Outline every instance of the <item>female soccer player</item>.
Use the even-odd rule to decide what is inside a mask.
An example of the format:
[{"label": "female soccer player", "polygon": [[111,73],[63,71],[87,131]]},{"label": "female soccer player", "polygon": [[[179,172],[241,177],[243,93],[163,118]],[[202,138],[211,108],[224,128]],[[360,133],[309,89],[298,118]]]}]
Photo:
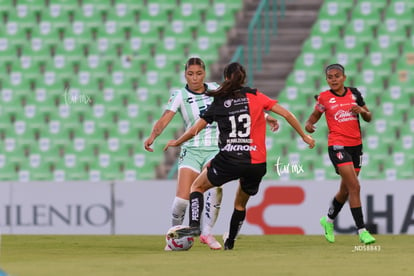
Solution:
[{"label": "female soccer player", "polygon": [[312,137],[305,134],[295,116],[290,112],[257,90],[249,87],[245,87],[246,74],[243,66],[238,63],[230,63],[224,70],[224,83],[217,89],[206,94],[214,98],[213,103],[205,113],[201,115],[199,120],[178,139],[169,141],[165,148],[178,146],[195,136],[209,124],[217,122],[219,129],[219,152],[197,178],[191,186],[190,203],[190,228],[176,231],[178,235],[189,235],[198,236],[200,232],[200,219],[203,208],[203,193],[212,188],[219,187],[230,181],[239,179],[239,185],[234,204],[234,210],[230,224],[229,235],[225,241],[225,250],[233,249],[235,239],[245,218],[246,210],[246,205],[250,196],[255,195],[258,191],[259,185],[266,172],[265,123],[264,110],[270,110],[284,117],[310,147],[314,148],[314,141]]},{"label": "female soccer player", "polygon": [[331,64],[325,68],[326,79],[330,89],[319,94],[315,108],[313,112],[308,119],[305,126],[306,131],[312,134],[315,130],[314,124],[319,120],[324,112],[329,131],[328,138],[328,153],[337,173],[341,176],[341,183],[338,191],[333,199],[327,215],[320,219],[320,223],[324,229],[327,241],[333,243],[335,240],[333,222],[346,201],[349,200],[352,215],[359,234],[360,241],[365,244],[370,244],[375,242],[375,238],[367,231],[365,227],[361,205],[360,192],[360,184],[358,180],[358,175],[361,168],[362,152],[362,141],[359,120],[359,114],[367,122],[371,122],[371,114],[365,103],[361,93],[355,88],[347,87],[343,86],[346,79],[345,70],[343,66],[339,64]]},{"label": "female soccer player", "polygon": [[[145,150],[153,152],[151,146],[169,123],[177,112],[180,112],[185,124],[186,129],[190,128],[199,117],[199,116],[205,112],[212,102],[212,98],[206,95],[206,91],[218,88],[218,84],[214,83],[204,83],[206,74],[204,61],[197,57],[189,58],[185,66],[185,76],[187,84],[184,88],[174,91],[169,100],[165,111],[159,120],[155,123],[150,136],[144,143]],[[188,141],[182,146],[179,159],[178,181],[177,185],[176,194],[172,207],[172,226],[183,224],[184,217],[188,203],[191,185],[206,164],[215,156],[218,151],[218,132],[216,124],[209,124],[205,129],[197,133],[197,136]],[[210,190],[206,197],[206,210],[203,220],[203,233],[200,237],[201,242],[206,244],[212,249],[222,249],[221,245],[214,237],[211,232],[218,216],[222,198],[222,189],[219,187]],[[268,115],[267,120],[272,130],[274,130],[278,127],[276,119]],[[164,249],[168,250],[168,246]]]}]

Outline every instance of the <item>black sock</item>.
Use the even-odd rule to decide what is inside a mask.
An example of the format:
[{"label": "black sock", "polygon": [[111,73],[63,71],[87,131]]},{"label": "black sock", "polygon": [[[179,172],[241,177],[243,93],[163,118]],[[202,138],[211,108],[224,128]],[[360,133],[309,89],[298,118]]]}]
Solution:
[{"label": "black sock", "polygon": [[192,192],[190,195],[190,207],[189,212],[190,210],[189,217],[190,220],[189,225],[192,227],[200,227],[200,220],[203,208],[204,202],[204,198],[202,193],[198,192]]},{"label": "black sock", "polygon": [[335,219],[341,210],[344,204],[337,201],[335,197],[334,197],[332,201],[331,205],[328,211],[328,217],[333,220]]},{"label": "black sock", "polygon": [[365,228],[365,226],[363,218],[362,208],[361,207],[357,207],[355,208],[351,208],[351,212],[355,222],[357,229]]},{"label": "black sock", "polygon": [[229,236],[228,238],[233,241],[236,237],[244,221],[246,215],[246,211],[245,210],[241,211],[234,209],[231,219],[230,225]]}]

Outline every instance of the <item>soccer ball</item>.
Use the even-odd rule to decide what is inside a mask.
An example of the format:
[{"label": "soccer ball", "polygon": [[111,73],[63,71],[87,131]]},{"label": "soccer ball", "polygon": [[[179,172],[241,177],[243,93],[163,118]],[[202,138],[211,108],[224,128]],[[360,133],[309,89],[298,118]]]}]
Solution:
[{"label": "soccer ball", "polygon": [[186,228],[188,228],[188,226],[181,225],[177,225],[172,227],[168,230],[168,231],[166,235],[166,242],[168,247],[173,251],[179,251],[188,250],[193,246],[194,242],[194,238],[191,236],[178,237],[176,230]]}]

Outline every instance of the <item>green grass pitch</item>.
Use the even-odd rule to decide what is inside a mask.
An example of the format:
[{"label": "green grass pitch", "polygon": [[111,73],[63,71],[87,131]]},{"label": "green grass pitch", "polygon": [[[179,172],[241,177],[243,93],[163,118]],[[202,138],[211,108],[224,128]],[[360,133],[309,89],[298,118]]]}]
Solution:
[{"label": "green grass pitch", "polygon": [[323,236],[303,235],[241,235],[236,243],[233,251],[214,251],[196,241],[191,250],[182,252],[164,252],[165,238],[161,236],[90,236],[4,235],[2,239],[0,261],[0,267],[12,276],[99,276],[206,275],[245,275],[252,276],[277,275],[414,275],[414,235],[376,235],[377,243],[371,246],[365,246],[359,243],[356,235],[336,235],[336,243],[330,245]]}]

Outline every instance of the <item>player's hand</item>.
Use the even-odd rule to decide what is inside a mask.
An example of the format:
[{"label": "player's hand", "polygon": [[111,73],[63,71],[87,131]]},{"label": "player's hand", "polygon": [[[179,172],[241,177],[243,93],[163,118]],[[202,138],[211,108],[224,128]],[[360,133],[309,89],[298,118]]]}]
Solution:
[{"label": "player's hand", "polygon": [[361,107],[357,105],[355,105],[351,107],[349,111],[355,114],[360,114],[364,112],[365,110]]},{"label": "player's hand", "polygon": [[305,129],[307,132],[312,133],[315,131],[316,127],[314,126],[315,125],[309,122],[306,122]]},{"label": "player's hand", "polygon": [[313,136],[308,135],[304,135],[306,136],[302,137],[303,141],[308,144],[310,149],[314,148],[315,144],[315,140],[311,137]]},{"label": "player's hand", "polygon": [[266,120],[270,127],[270,130],[273,132],[277,131],[279,128],[279,124],[277,119],[272,117],[272,115],[271,117],[270,115],[266,117]]},{"label": "player's hand", "polygon": [[148,138],[144,141],[144,146],[145,150],[150,151],[148,152],[153,152],[153,149],[151,147],[152,143],[153,145],[154,139],[150,137]]},{"label": "player's hand", "polygon": [[178,140],[170,140],[170,142],[169,140],[164,148],[164,152],[165,151],[170,147],[176,147],[178,146],[177,141]]}]

